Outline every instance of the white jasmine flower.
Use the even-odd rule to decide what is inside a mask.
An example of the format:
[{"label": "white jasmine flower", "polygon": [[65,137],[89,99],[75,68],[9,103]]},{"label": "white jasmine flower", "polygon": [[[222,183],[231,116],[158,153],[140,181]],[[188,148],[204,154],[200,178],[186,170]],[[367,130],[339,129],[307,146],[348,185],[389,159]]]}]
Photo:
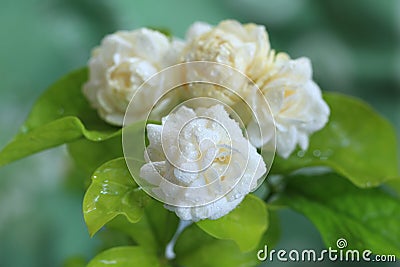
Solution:
[{"label": "white jasmine flower", "polygon": [[214,27],[208,24],[201,22],[197,22],[192,25],[187,32],[186,37],[187,44],[181,57],[183,62],[202,61],[216,62],[226,65],[235,69],[235,71],[229,71],[229,69],[216,65],[211,69],[204,72],[196,70],[190,70],[186,73],[192,79],[200,78],[200,80],[210,77],[214,82],[217,81],[222,84],[230,90],[215,86],[206,92],[200,88],[193,87],[187,93],[191,94],[191,97],[206,96],[215,98],[229,105],[234,105],[238,99],[232,92],[239,94],[241,98],[247,98],[249,93],[247,80],[234,74],[238,71],[249,77],[259,75],[260,70],[262,70],[270,48],[268,37],[264,26],[253,24],[242,24],[233,20],[224,20]]},{"label": "white jasmine flower", "polygon": [[[267,64],[262,73],[259,77],[255,77],[255,81],[266,98],[269,104],[276,123],[277,153],[286,159],[293,152],[298,144],[302,150],[308,149],[309,140],[309,136],[316,131],[320,130],[327,123],[330,111],[328,106],[322,98],[321,91],[317,84],[312,79],[312,69],[311,64],[308,58],[300,58],[293,61],[286,53],[278,53],[276,56],[274,51],[271,52],[266,60]],[[254,137],[249,129],[250,140],[257,146],[262,146],[265,141]]]},{"label": "white jasmine flower", "polygon": [[227,20],[219,23],[217,26],[213,27],[205,23],[199,22],[193,24],[188,31],[186,38],[188,43],[183,53],[183,61],[211,61],[225,64],[234,68],[244,73],[249,76],[257,75],[264,65],[265,58],[267,57],[270,46],[266,30],[264,26],[253,24],[245,24],[243,25],[236,21],[232,20]]},{"label": "white jasmine flower", "polygon": [[217,219],[227,214],[232,210],[243,200],[244,196],[256,188],[258,180],[266,173],[266,167],[261,156],[257,152],[255,148],[244,136],[237,122],[230,118],[222,105],[216,105],[209,108],[198,108],[194,110],[183,106],[163,119],[161,125],[148,124],[147,129],[150,144],[145,154],[146,164],[140,169],[140,175],[146,182],[156,186],[154,190],[158,197],[167,202],[166,208],[172,210],[183,220],[197,221],[203,219]]},{"label": "white jasmine flower", "polygon": [[[102,41],[101,45],[93,50],[92,56],[89,62],[89,80],[84,86],[83,91],[86,96],[93,107],[97,109],[99,114],[105,121],[118,126],[122,125],[124,115],[129,102],[140,85],[146,80],[153,75],[166,67],[176,63],[178,55],[183,47],[183,42],[176,40],[170,41],[165,35],[153,30],[144,28],[133,31],[122,31],[106,36]],[[146,99],[150,104],[153,97],[155,92],[150,92]]]},{"label": "white jasmine flower", "polygon": [[[226,69],[214,71],[226,85],[228,76],[232,81],[228,86],[247,102],[258,117],[259,121],[252,120],[248,124],[248,131],[251,142],[257,147],[261,147],[268,143],[273,136],[268,128],[271,124],[270,117],[271,111],[276,124],[276,139],[277,153],[281,156],[287,158],[299,144],[303,150],[308,149],[309,136],[324,127],[328,119],[329,113],[329,108],[322,98],[320,88],[312,81],[312,69],[309,60],[305,58],[291,60],[288,55],[282,53],[276,54],[270,47],[267,33],[264,27],[253,24],[247,24],[243,25],[238,22],[227,20],[215,27],[199,22],[192,25],[187,34],[188,43],[183,53],[184,61],[206,60],[225,64],[234,68],[248,76],[261,90],[272,110],[265,105],[265,101],[255,92],[253,87],[247,83],[238,81]],[[192,96],[207,95],[218,99],[229,105],[234,106],[237,101],[228,90],[215,87],[213,92],[204,92],[193,87]],[[263,136],[261,136],[258,127],[262,128]]]}]

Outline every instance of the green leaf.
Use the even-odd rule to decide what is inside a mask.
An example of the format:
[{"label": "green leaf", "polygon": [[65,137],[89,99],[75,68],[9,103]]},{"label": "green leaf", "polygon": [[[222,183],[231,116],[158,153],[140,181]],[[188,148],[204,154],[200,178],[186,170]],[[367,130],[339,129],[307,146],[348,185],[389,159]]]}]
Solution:
[{"label": "green leaf", "polygon": [[276,210],[274,210],[270,208],[267,209],[268,215],[268,219],[269,221],[267,231],[266,231],[261,239],[264,242],[260,242],[260,243],[259,247],[263,248],[263,245],[268,245],[269,249],[275,247],[278,243],[280,239],[281,235],[281,228],[279,216]]},{"label": "green leaf", "polygon": [[128,235],[139,245],[145,249],[154,251],[159,255],[164,254],[166,244],[170,241],[176,230],[179,222],[178,217],[172,212],[164,208],[163,204],[157,200],[150,199],[144,210],[144,214],[140,220],[134,224],[130,222],[123,216],[118,216],[107,224],[108,228],[116,229]]},{"label": "green leaf", "polygon": [[68,259],[64,262],[63,267],[85,267],[87,262],[84,257],[77,256]]},{"label": "green leaf", "polygon": [[336,174],[329,173],[312,176],[294,176],[289,179],[286,190],[283,194],[281,201],[290,207],[308,217],[316,226],[320,232],[327,246],[336,248],[336,241],[340,238],[345,238],[348,244],[347,248],[362,250],[368,249],[377,254],[394,254],[400,258],[400,201],[380,189],[362,189],[358,188],[342,177]]},{"label": "green leaf", "polygon": [[82,68],[68,74],[57,81],[46,90],[38,99],[35,103],[30,113],[21,130],[25,133],[30,131],[33,129],[58,119],[69,116],[78,117],[89,130],[106,131],[113,132],[116,128],[106,123],[97,115],[97,111],[90,107],[90,105],[82,92],[82,87],[88,78],[88,72],[87,68]]},{"label": "green leaf", "polygon": [[387,182],[387,185],[393,189],[400,198],[400,176],[398,179],[394,179]]},{"label": "green leaf", "polygon": [[165,27],[158,27],[152,26],[148,26],[146,27],[152,30],[157,31],[163,34],[167,37],[169,38],[173,38],[173,34],[172,34],[171,30]]},{"label": "green leaf", "polygon": [[154,267],[159,266],[159,263],[157,257],[148,253],[140,247],[136,246],[126,246],[124,247],[118,247],[112,248],[101,253],[91,260],[87,266],[88,267],[105,267],[109,266],[120,267],[134,266],[147,267]]},{"label": "green leaf", "polygon": [[131,176],[123,158],[118,158],[104,164],[95,171],[92,177],[92,182],[87,191],[84,198],[83,205],[84,218],[89,230],[90,235],[93,235],[108,222],[120,214],[125,215],[128,220],[134,223],[140,220],[144,212],[144,207],[149,200],[148,195],[139,188]]},{"label": "green leaf", "polygon": [[[125,246],[134,246],[139,245],[133,241],[126,233],[122,232],[117,229],[115,229],[108,227],[110,223],[111,222],[109,222],[101,230],[96,233],[96,240],[98,240],[99,244],[99,245],[96,251],[98,252],[101,251],[114,247]],[[125,216],[119,214],[116,218],[121,217],[127,220]],[[132,226],[133,224],[129,222]]]},{"label": "green leaf", "polygon": [[388,180],[399,177],[396,137],[393,127],[370,107],[360,100],[340,94],[330,93],[326,93],[324,97],[331,109],[331,115],[328,124],[320,131],[311,136],[310,141],[310,146],[306,152],[298,151],[292,154],[288,159],[276,158],[271,171],[273,173],[289,173],[300,168],[310,166],[328,166],[340,174],[346,177],[357,186],[362,187],[369,187],[376,186]]},{"label": "green leaf", "polygon": [[122,144],[121,135],[118,135],[107,140],[101,142],[97,142],[86,139],[79,139],[73,142],[67,144],[68,151],[71,156],[78,167],[86,172],[89,177],[99,166],[110,160],[117,158],[123,157]]},{"label": "green leaf", "polygon": [[197,222],[197,225],[206,232],[215,237],[221,239],[226,239],[235,241],[242,251],[248,251],[254,249],[259,242],[261,237],[268,227],[268,214],[265,207],[265,203],[256,196],[249,194],[245,198],[241,204],[230,213],[216,220],[204,220]]},{"label": "green leaf", "polygon": [[17,135],[12,142],[9,143],[0,153],[0,166],[41,151],[50,148],[66,143],[78,140],[83,137],[85,137],[90,140],[97,141],[105,140],[121,133],[118,132],[110,133],[86,130],[81,121],[75,117],[65,117],[56,120],[34,129],[27,133]]},{"label": "green leaf", "polygon": [[194,224],[185,230],[179,238],[175,247],[176,258],[175,261],[178,266],[195,267],[204,267],[227,266],[235,267],[256,266],[261,263],[257,259],[255,251],[243,252],[240,250],[236,243],[230,240],[225,240],[217,239],[209,235],[200,229],[197,224]]},{"label": "green leaf", "polygon": [[[110,138],[101,142],[93,141],[87,138],[75,141],[68,144],[68,149],[73,159],[79,167],[87,172],[91,175],[95,170],[99,166],[106,162],[116,158],[124,156],[122,148],[122,138],[121,131],[118,131]],[[140,165],[144,163],[145,140],[139,141],[146,138],[144,132],[146,121],[139,121],[124,128],[124,136],[128,139],[135,140],[132,142],[125,142],[125,151],[128,152],[129,160],[135,161],[139,161]],[[129,163],[136,165],[138,162],[131,162]],[[136,159],[131,159],[132,156]]]},{"label": "green leaf", "polygon": [[83,137],[93,141],[101,141],[106,140],[114,136],[121,134],[121,129],[107,124],[99,118],[96,111],[92,109],[81,91],[81,87],[87,79],[87,69],[82,69],[69,74],[62,78],[53,85],[38,99],[26,121],[22,127],[20,132],[0,153],[0,166],[46,149],[77,140]]}]

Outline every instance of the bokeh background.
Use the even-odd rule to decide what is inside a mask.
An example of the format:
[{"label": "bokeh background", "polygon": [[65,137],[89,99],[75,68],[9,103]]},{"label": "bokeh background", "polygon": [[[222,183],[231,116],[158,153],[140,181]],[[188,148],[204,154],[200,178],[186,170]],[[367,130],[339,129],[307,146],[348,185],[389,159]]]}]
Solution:
[{"label": "bokeh background", "polygon": [[[90,55],[90,51],[107,34],[122,29],[128,30],[143,26],[166,28],[179,37],[184,37],[185,30],[192,23],[199,20],[215,24],[225,18],[233,18],[243,22],[253,22],[266,25],[272,45],[277,51],[286,51],[293,57],[307,56],[312,60],[315,80],[324,90],[337,91],[357,96],[367,101],[381,114],[393,123],[400,134],[400,0],[356,0],[346,1],[324,0],[197,0],[193,1],[175,0],[162,1],[150,0],[131,1],[127,0],[28,0],[22,1],[2,0],[0,4],[0,147],[4,146],[19,129],[35,100],[51,83],[67,72],[85,65]],[[90,258],[99,244],[98,238],[89,239],[81,213],[82,192],[71,187],[69,177],[74,166],[68,158],[65,147],[59,147],[19,161],[0,169],[0,266],[60,266],[69,257],[79,255]],[[277,248],[298,249],[307,248],[322,249],[323,243],[316,230],[306,218],[293,212],[283,211],[281,215],[283,223],[282,239]],[[346,266],[342,264],[272,263],[267,266]]]}]

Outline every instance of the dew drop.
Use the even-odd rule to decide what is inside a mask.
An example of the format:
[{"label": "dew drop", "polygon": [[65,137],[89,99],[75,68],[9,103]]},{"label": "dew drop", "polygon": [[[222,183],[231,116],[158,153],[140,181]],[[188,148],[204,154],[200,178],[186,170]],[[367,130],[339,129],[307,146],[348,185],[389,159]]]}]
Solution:
[{"label": "dew drop", "polygon": [[313,153],[313,155],[316,157],[320,157],[321,155],[321,151],[317,149],[318,150],[314,150]]},{"label": "dew drop", "polygon": [[297,156],[301,158],[304,157],[305,153],[305,151],[301,150],[297,152]]},{"label": "dew drop", "polygon": [[28,131],[28,127],[24,125],[24,126],[21,127],[20,131],[23,133],[27,133]]},{"label": "dew drop", "polygon": [[343,138],[341,142],[341,145],[344,147],[348,147],[350,144],[350,140],[346,138]]}]

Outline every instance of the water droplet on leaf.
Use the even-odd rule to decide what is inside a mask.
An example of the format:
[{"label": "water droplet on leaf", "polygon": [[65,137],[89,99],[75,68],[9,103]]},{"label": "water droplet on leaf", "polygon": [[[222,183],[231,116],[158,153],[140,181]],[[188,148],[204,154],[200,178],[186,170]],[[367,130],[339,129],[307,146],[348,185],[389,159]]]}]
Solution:
[{"label": "water droplet on leaf", "polygon": [[313,153],[313,155],[316,157],[320,157],[321,155],[321,151],[317,149],[318,150],[314,150]]},{"label": "water droplet on leaf", "polygon": [[297,156],[301,158],[304,157],[305,153],[305,151],[301,150],[297,152]]}]

